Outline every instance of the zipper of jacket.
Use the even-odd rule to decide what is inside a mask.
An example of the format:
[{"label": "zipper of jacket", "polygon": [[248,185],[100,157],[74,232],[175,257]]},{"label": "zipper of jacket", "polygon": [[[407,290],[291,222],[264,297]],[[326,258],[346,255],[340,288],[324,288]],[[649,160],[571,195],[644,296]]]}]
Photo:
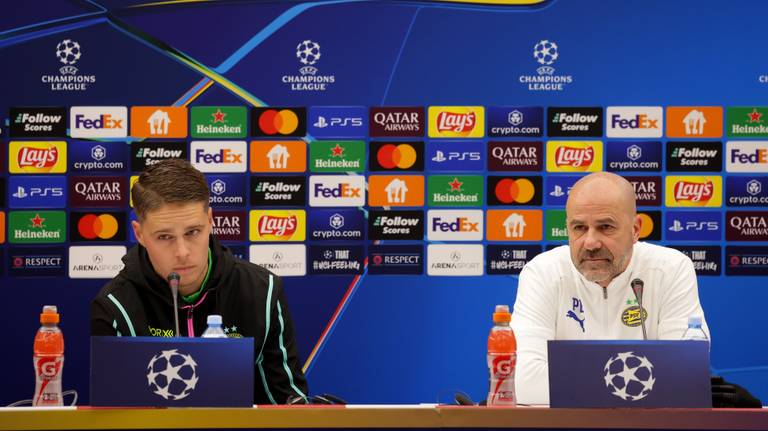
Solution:
[{"label": "zipper of jacket", "polygon": [[603,292],[603,296],[604,300],[607,300],[607,287],[603,286],[602,288]]},{"label": "zipper of jacket", "polygon": [[188,337],[195,337],[194,331],[193,320],[193,314],[194,306],[188,308],[187,317],[187,321]]}]

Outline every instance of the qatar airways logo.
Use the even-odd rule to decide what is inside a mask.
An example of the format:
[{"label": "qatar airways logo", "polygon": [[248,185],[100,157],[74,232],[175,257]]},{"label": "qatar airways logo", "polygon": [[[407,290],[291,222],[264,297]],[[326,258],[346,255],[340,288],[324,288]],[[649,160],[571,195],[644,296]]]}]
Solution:
[{"label": "qatar airways logo", "polygon": [[674,185],[674,194],[675,200],[679,201],[702,202],[708,202],[714,195],[714,186],[711,182],[699,183],[693,182],[681,181]]},{"label": "qatar airways logo", "polygon": [[474,112],[466,113],[465,114],[448,112],[440,112],[437,117],[437,129],[440,133],[445,132],[466,133],[472,131],[476,123],[476,117]]},{"label": "qatar airways logo", "polygon": [[580,148],[565,146],[557,148],[555,155],[555,163],[557,167],[568,166],[575,168],[588,167],[594,160],[594,148],[590,147],[584,148]]}]

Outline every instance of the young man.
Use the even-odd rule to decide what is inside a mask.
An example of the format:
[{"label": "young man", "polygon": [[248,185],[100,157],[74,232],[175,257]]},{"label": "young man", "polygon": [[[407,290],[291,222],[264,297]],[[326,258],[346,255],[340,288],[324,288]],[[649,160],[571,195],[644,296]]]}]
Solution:
[{"label": "young man", "polygon": [[254,402],[258,404],[281,404],[294,397],[306,397],[307,385],[297,357],[292,322],[285,299],[281,279],[264,268],[236,258],[212,236],[212,210],[209,206],[209,190],[205,177],[186,160],[171,159],[151,166],[142,173],[131,191],[137,221],[131,222],[138,244],[129,250],[124,258],[125,268],[102,289],[91,305],[91,335],[144,336],[171,336],[175,331],[173,300],[167,277],[172,272],[180,275],[179,296],[180,336],[200,336],[205,329],[208,314],[220,314],[230,337],[254,337],[256,363],[254,393]]},{"label": "young man", "polygon": [[[566,219],[569,244],[538,255],[524,267],[520,275],[512,323],[518,342],[518,361],[516,375],[516,389],[519,402],[525,404],[549,404],[547,340],[580,339],[643,339],[640,312],[644,315],[648,339],[680,339],[687,326],[688,316],[704,316],[698,296],[697,280],[692,261],[679,251],[638,241],[642,221],[636,212],[634,189],[628,181],[615,174],[599,172],[581,178],[571,189],[566,206]],[[644,281],[641,311],[630,284],[635,278]]]}]

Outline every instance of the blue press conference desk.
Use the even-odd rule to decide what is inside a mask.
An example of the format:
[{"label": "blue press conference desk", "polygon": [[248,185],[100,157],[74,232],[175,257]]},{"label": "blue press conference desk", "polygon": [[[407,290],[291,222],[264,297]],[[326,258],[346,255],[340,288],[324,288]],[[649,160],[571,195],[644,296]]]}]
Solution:
[{"label": "blue press conference desk", "polygon": [[283,429],[402,428],[419,429],[436,428],[455,429],[459,428],[530,429],[644,429],[768,430],[768,409],[556,409],[529,407],[499,408],[420,405],[395,405],[391,406],[260,406],[256,408],[98,408],[80,407],[43,409],[21,408],[0,408],[0,430],[10,430],[175,429]]}]

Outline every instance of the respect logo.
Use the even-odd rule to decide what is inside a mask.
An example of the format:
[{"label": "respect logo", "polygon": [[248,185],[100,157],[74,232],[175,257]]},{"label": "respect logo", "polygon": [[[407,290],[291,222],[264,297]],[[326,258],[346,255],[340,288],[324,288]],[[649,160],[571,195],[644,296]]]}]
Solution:
[{"label": "respect logo", "polygon": [[9,144],[9,172],[13,174],[59,173],[65,173],[67,166],[67,160],[66,142],[62,141],[52,141],[48,142],[36,141],[11,141]]},{"label": "respect logo", "polygon": [[429,125],[428,132],[428,136],[434,138],[479,138],[484,136],[485,123],[484,118],[484,108],[481,106],[429,106],[428,111]]},{"label": "respect logo", "polygon": [[665,199],[667,207],[720,207],[722,203],[722,178],[719,176],[666,176],[666,186]]},{"label": "respect logo", "polygon": [[304,241],[306,234],[306,214],[304,210],[251,210],[249,226],[250,228],[250,241]]},{"label": "respect logo", "polygon": [[547,141],[547,172],[596,172],[602,170],[603,160],[601,141]]}]

